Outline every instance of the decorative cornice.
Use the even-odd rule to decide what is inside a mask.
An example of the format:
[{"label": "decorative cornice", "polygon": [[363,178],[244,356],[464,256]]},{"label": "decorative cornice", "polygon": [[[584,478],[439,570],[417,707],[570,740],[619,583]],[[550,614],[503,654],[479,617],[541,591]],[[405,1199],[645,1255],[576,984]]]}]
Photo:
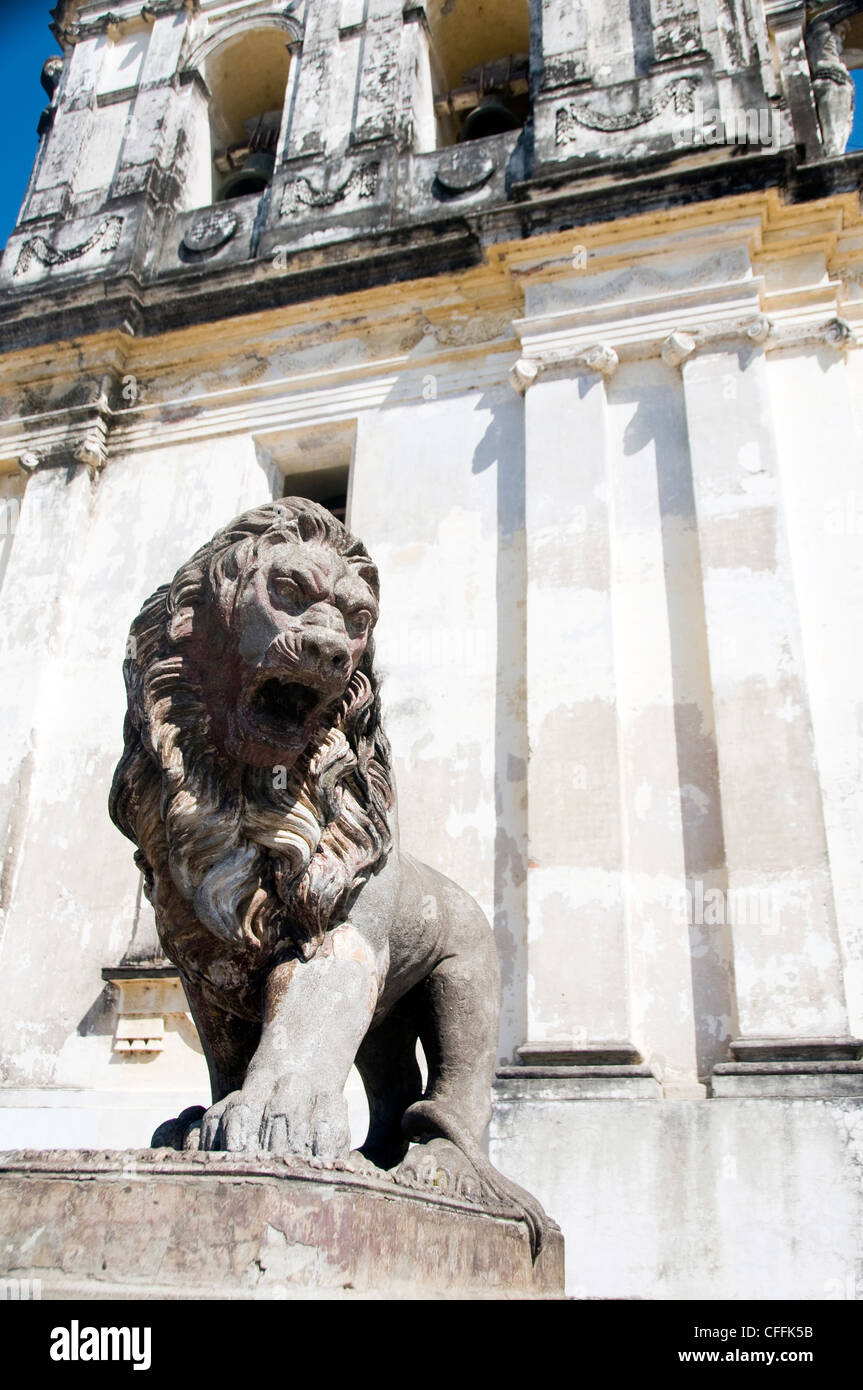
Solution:
[{"label": "decorative cornice", "polygon": [[86,465],[94,475],[104,467],[108,457],[109,434],[119,414],[110,403],[121,395],[121,379],[117,369],[105,373],[94,392],[94,398],[84,405],[74,406],[50,416],[34,431],[31,426],[27,445],[18,455],[18,469],[28,477],[38,469],[56,467],[68,467],[70,461]]},{"label": "decorative cornice", "polygon": [[545,374],[556,369],[564,369],[570,371],[587,371],[609,379],[615,373],[619,365],[619,359],[615,350],[604,344],[598,344],[575,352],[558,350],[531,357],[523,357],[517,360],[510,372],[510,384],[522,395]]},{"label": "decorative cornice", "polygon": [[140,9],[121,15],[111,12],[86,20],[76,22],[54,32],[64,45],[72,45],[107,34],[114,36],[131,27],[138,25],[142,20],[147,24],[151,24],[161,17],[186,11],[192,14],[198,10],[198,0],[148,0]]}]

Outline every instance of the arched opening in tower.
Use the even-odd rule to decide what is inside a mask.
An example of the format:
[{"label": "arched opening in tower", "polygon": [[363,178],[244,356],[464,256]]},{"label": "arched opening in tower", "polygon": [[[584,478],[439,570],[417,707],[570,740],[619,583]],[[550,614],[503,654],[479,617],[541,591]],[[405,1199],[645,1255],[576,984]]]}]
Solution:
[{"label": "arched opening in tower", "polygon": [[203,73],[210,95],[209,105],[212,160],[212,202],[261,193],[269,184],[273,175],[291,58],[285,31],[277,27],[253,28],[235,38],[227,40],[209,55],[204,65]]},{"label": "arched opening in tower", "polygon": [[438,147],[517,130],[524,124],[530,112],[529,91],[530,14],[528,0],[427,0],[426,7],[430,33],[430,60]]}]

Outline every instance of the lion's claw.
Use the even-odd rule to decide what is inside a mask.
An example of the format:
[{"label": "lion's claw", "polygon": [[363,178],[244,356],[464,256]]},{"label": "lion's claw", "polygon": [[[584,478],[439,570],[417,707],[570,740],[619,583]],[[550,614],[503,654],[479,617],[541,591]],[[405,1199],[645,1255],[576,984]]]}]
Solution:
[{"label": "lion's claw", "polygon": [[426,1143],[411,1148],[405,1158],[392,1175],[397,1183],[412,1188],[443,1191],[468,1201],[479,1202],[481,1195],[481,1184],[475,1170],[463,1153],[450,1140],[434,1139]]},{"label": "lion's claw", "polygon": [[267,1088],[260,1085],[233,1092],[218,1102],[206,1112],[201,1123],[201,1149],[241,1152],[269,1152],[303,1159],[315,1168],[331,1168],[348,1157],[349,1133],[346,1104],[343,1097],[321,1093],[292,1081],[280,1081]]}]

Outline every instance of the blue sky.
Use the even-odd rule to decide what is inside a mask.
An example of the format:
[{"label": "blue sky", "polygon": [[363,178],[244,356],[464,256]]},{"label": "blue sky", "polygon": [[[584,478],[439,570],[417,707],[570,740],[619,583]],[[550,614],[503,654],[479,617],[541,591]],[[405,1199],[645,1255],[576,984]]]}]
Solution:
[{"label": "blue sky", "polygon": [[51,9],[56,0],[0,0],[0,126],[4,131],[4,176],[0,185],[0,246],[5,243],[16,221],[38,147],[36,128],[40,113],[49,102],[39,80],[44,59],[60,50],[49,29]]},{"label": "blue sky", "polygon": [[[0,246],[4,245],[15,224],[37,149],[36,127],[39,115],[48,101],[39,81],[42,64],[48,56],[60,50],[48,28],[53,0],[0,0],[0,126],[6,133],[5,141],[4,175],[0,188]],[[858,94],[854,131],[849,145],[850,149],[863,148],[863,71],[854,73]]]}]

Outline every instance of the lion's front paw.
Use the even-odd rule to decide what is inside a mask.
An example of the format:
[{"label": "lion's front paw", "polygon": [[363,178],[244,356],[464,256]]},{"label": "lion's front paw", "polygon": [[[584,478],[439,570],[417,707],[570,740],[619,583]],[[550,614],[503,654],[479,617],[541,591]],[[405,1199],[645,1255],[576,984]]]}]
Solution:
[{"label": "lion's front paw", "polygon": [[350,1150],[350,1135],[347,1105],[343,1095],[315,1091],[290,1083],[283,1083],[275,1087],[264,1109],[260,1131],[261,1147],[275,1153],[297,1155],[313,1163],[328,1167],[347,1162]]},{"label": "lion's front paw", "polygon": [[473,1166],[461,1151],[448,1140],[437,1138],[412,1147],[400,1165],[392,1173],[396,1182],[408,1187],[438,1189],[474,1202],[479,1200],[481,1193],[481,1183]]},{"label": "lion's front paw", "polygon": [[346,1164],[350,1148],[350,1139],[347,1106],[343,1096],[317,1091],[294,1080],[276,1082],[267,1089],[248,1087],[232,1093],[210,1108],[202,1120],[200,1145],[204,1149],[243,1152],[267,1151],[286,1156],[298,1156],[317,1166],[329,1167]]},{"label": "lion's front paw", "polygon": [[258,1137],[263,1109],[263,1098],[256,1098],[240,1089],[229,1094],[206,1111],[201,1122],[200,1149],[238,1152],[256,1151],[259,1147]]}]

